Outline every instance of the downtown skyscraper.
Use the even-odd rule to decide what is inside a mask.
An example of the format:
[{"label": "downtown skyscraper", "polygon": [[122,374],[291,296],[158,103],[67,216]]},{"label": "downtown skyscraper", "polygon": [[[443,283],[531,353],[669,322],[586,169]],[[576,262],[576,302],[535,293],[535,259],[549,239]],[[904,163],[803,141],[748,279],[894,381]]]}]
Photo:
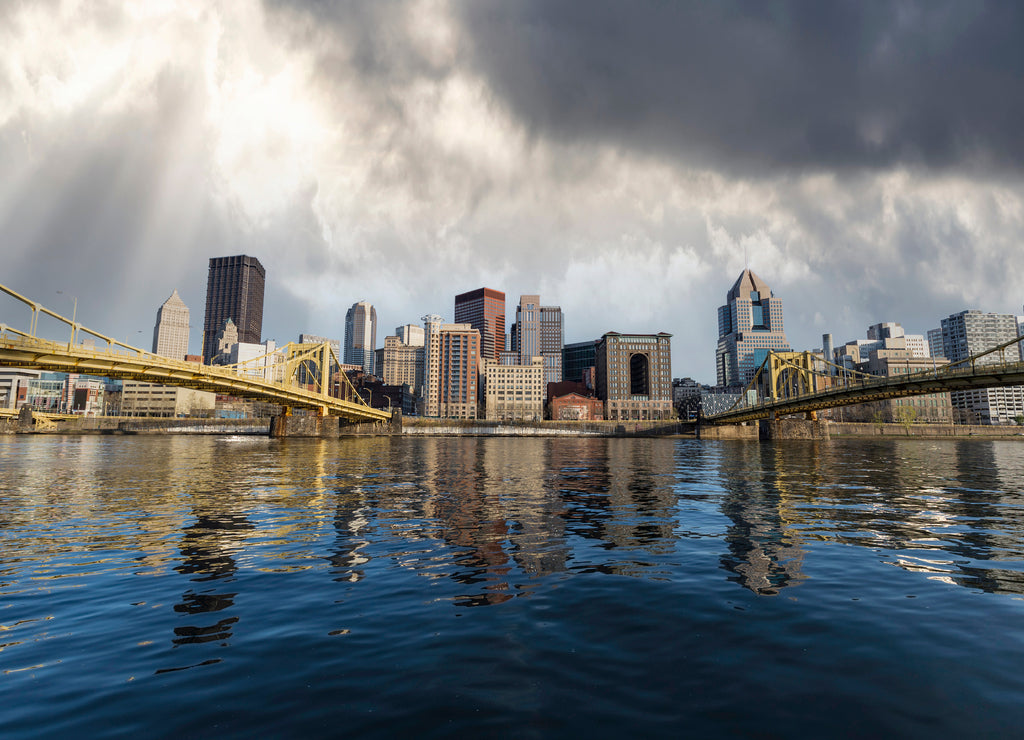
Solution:
[{"label": "downtown skyscraper", "polygon": [[455,296],[454,317],[455,322],[469,324],[480,332],[482,355],[483,359],[498,361],[505,344],[505,296],[503,292],[487,288],[481,288]]},{"label": "downtown skyscraper", "polygon": [[367,301],[358,301],[347,310],[345,321],[344,354],[343,363],[361,366],[366,374],[374,374],[375,342],[377,318],[375,308]]},{"label": "downtown skyscraper", "polygon": [[534,356],[544,356],[544,383],[560,382],[562,378],[563,316],[559,306],[540,306],[540,295],[522,295],[516,309],[516,319],[512,333],[511,349],[518,353],[518,361],[520,365],[530,365]]},{"label": "downtown skyscraper", "polygon": [[244,255],[210,258],[203,332],[203,362],[208,364],[217,351],[217,336],[230,318],[238,328],[238,342],[259,344],[261,340],[265,281],[265,269],[257,258]]},{"label": "downtown skyscraper", "polygon": [[787,351],[791,349],[784,331],[782,301],[774,296],[768,285],[749,269],[745,269],[728,292],[726,304],[718,308],[718,321],[719,337],[716,352],[717,384],[721,386],[745,386],[752,378],[756,369],[764,360],[770,350]]},{"label": "downtown skyscraper", "polygon": [[183,360],[188,353],[189,337],[189,325],[190,313],[188,308],[175,289],[172,294],[161,306],[158,310],[154,329],[152,351],[155,354],[179,360]]}]

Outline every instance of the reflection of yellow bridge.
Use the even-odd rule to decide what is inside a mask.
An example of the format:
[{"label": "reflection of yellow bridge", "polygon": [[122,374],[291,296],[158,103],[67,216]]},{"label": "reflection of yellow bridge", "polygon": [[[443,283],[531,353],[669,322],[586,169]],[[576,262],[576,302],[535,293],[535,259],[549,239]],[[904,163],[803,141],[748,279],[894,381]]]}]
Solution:
[{"label": "reflection of yellow bridge", "polygon": [[[735,405],[727,411],[705,417],[708,422],[736,423],[792,414],[805,413],[809,415],[818,410],[882,400],[943,392],[1015,385],[1024,385],[1024,362],[1016,361],[1018,344],[1024,339],[1016,338],[961,361],[929,370],[886,377],[868,375],[834,365],[808,352],[770,352]],[[1011,350],[1011,361],[1006,361],[1006,350]]]},{"label": "reflection of yellow bridge", "polygon": [[[28,331],[21,331],[0,323],[0,367],[14,367],[63,372],[69,372],[190,388],[279,404],[288,412],[294,407],[315,410],[320,415],[336,415],[355,421],[388,421],[392,416],[386,411],[371,408],[353,391],[354,401],[349,401],[330,395],[332,368],[340,364],[329,344],[289,344],[284,347],[283,383],[241,373],[236,368],[204,365],[162,357],[131,346],[86,328],[1,285],[0,291],[29,306],[32,312]],[[71,336],[68,342],[55,342],[36,337],[40,314],[46,314],[70,327]],[[107,345],[101,351],[75,341],[81,332]],[[316,381],[311,388],[294,382],[301,368]],[[348,383],[345,374],[340,373],[343,382]]]}]

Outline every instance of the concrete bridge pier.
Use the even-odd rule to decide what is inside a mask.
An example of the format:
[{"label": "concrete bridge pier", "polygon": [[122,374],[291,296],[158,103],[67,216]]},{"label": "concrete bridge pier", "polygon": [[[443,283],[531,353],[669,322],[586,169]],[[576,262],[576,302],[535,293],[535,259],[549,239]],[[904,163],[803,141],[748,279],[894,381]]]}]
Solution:
[{"label": "concrete bridge pier", "polygon": [[830,434],[827,422],[817,419],[779,418],[759,421],[759,439],[763,441],[770,441],[786,439],[811,439],[815,440],[830,439]]},{"label": "concrete bridge pier", "polygon": [[314,438],[334,438],[349,436],[402,435],[402,410],[395,410],[389,422],[350,422],[336,416],[299,416],[279,415],[271,418],[269,436],[275,438],[299,437]]}]

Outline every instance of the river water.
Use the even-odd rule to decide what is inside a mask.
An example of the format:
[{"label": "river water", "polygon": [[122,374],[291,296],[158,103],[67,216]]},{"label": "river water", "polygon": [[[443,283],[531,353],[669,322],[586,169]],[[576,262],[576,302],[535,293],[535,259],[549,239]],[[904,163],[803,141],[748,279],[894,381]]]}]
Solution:
[{"label": "river water", "polygon": [[183,436],[85,437],[7,436],[0,439],[0,729],[2,737],[673,737],[684,736],[1021,737],[1024,717],[1024,443],[1011,441],[834,440],[829,442],[716,442],[674,439],[395,438],[313,440]]}]

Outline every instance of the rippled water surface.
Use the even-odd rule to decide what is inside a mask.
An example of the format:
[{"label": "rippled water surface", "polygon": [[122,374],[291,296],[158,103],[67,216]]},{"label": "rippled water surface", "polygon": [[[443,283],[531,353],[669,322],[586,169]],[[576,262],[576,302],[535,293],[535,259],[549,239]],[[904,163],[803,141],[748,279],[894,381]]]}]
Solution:
[{"label": "rippled water surface", "polygon": [[0,737],[169,736],[434,737],[689,736],[1020,737],[1024,723],[1024,442],[906,440],[755,443],[657,439],[369,438],[335,441],[216,437],[79,437],[0,436]]}]

